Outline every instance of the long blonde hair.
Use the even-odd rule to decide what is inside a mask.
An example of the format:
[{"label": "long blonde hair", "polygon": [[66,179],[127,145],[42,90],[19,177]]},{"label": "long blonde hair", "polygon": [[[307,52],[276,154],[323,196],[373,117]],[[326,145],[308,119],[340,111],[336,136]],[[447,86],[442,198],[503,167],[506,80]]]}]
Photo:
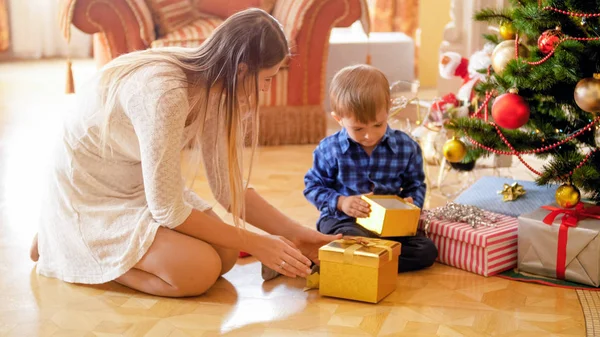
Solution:
[{"label": "long blonde hair", "polygon": [[[189,88],[205,89],[190,91],[194,94],[189,100],[189,112],[186,124],[193,124],[202,114],[206,120],[206,113],[201,113],[202,109],[207,110],[211,89],[218,83],[224,100],[218,106],[217,119],[224,122],[227,144],[227,168],[212,165],[218,169],[227,169],[230,201],[229,210],[236,226],[240,226],[240,220],[245,214],[244,196],[247,188],[244,184],[242,151],[246,140],[248,127],[251,127],[250,137],[252,154],[250,158],[250,167],[258,141],[259,118],[258,109],[259,91],[258,74],[260,70],[271,68],[279,64],[289,56],[288,42],[280,25],[273,17],[263,10],[253,8],[239,12],[231,16],[213,31],[210,37],[198,47],[193,49],[177,48],[150,49],[131,53],[118,57],[105,66],[102,70],[100,85],[103,89],[101,96],[105,103],[106,120],[101,130],[104,145],[109,133],[110,116],[115,106],[121,82],[134,72],[144,67],[164,63],[176,65],[186,74]],[[246,66],[246,79],[241,84],[245,97],[249,97],[251,102],[249,121],[245,119],[238,99],[238,73],[241,64]],[[201,137],[198,133],[191,142],[195,165],[199,164],[198,154],[201,144]],[[220,192],[222,183],[219,179],[218,186]],[[218,158],[211,158],[219,164]],[[217,151],[217,156],[225,155]]]}]

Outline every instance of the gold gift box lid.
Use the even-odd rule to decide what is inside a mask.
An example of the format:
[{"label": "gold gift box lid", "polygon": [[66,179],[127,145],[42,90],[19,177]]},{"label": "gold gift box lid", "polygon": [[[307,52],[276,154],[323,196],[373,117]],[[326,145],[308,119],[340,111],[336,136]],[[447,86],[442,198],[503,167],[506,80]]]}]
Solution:
[{"label": "gold gift box lid", "polygon": [[338,240],[333,241],[319,249],[319,260],[339,263],[343,263],[377,268],[384,264],[389,262],[400,254],[400,243],[394,241],[378,239],[379,238],[353,237],[348,236]]},{"label": "gold gift box lid", "polygon": [[355,219],[358,224],[382,237],[411,236],[416,235],[418,226],[419,219],[421,215],[421,209],[417,206],[404,200],[396,195],[364,195],[360,197],[370,205],[371,211],[368,217]]}]

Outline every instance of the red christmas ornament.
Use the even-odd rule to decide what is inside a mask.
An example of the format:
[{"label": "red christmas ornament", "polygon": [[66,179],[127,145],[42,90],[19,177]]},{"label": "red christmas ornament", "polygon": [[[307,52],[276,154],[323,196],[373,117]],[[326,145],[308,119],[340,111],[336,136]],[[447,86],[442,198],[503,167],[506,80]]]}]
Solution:
[{"label": "red christmas ornament", "polygon": [[539,37],[538,42],[538,47],[541,52],[545,54],[548,54],[554,50],[556,46],[559,42],[563,35],[560,28],[558,27],[555,29],[546,31]]},{"label": "red christmas ornament", "polygon": [[496,98],[492,106],[492,116],[496,124],[502,128],[511,129],[516,129],[521,127],[526,124],[529,119],[530,113],[530,108],[524,99],[518,95],[516,89],[512,89],[508,92]]}]

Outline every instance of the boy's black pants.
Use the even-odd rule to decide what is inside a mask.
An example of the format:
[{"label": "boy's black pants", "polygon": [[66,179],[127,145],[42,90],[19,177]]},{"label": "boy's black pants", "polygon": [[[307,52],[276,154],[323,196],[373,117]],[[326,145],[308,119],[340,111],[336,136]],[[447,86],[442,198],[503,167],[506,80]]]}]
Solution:
[{"label": "boy's black pants", "polygon": [[[429,267],[434,263],[438,255],[438,251],[435,245],[430,239],[423,236],[411,236],[407,237],[386,237],[382,239],[399,242],[401,245],[401,253],[399,257],[398,272],[414,271]],[[376,234],[357,224],[353,219],[341,220],[329,217],[325,217],[318,222],[317,228],[321,233],[333,235],[342,233],[341,234],[349,236],[378,237]]]}]

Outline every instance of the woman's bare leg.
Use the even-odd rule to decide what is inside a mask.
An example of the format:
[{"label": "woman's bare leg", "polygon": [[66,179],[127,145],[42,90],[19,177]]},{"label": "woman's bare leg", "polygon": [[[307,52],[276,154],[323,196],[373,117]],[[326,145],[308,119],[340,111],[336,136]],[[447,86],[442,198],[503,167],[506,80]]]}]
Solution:
[{"label": "woman's bare leg", "polygon": [[36,233],[33,239],[30,249],[30,257],[33,262],[37,262],[39,260],[38,241],[38,234]]},{"label": "woman's bare leg", "polygon": [[128,287],[154,295],[172,297],[197,296],[207,291],[217,280],[221,273],[222,263],[218,253],[210,244],[167,228],[159,227],[153,243],[146,254],[133,268],[114,281]]},{"label": "woman's bare leg", "polygon": [[[114,281],[132,288],[154,295],[172,297],[192,296],[199,295],[205,292],[215,283],[219,276],[224,274],[233,268],[237,260],[239,252],[221,247],[211,245],[205,242],[175,231],[160,227],[153,243],[149,250],[136,266]],[[214,211],[208,209],[207,214],[219,218]]]},{"label": "woman's bare leg", "polygon": [[[222,262],[222,275],[226,273],[231,270],[237,261],[239,253],[237,251],[217,246],[212,247],[216,250],[220,257]],[[30,258],[33,262],[37,262],[39,260],[38,241],[38,234],[36,233],[32,241],[30,248]],[[212,210],[208,212],[211,215],[218,217]]]},{"label": "woman's bare leg", "polygon": [[[149,250],[136,266],[117,279],[116,282],[137,290],[155,295],[173,297],[200,295],[210,288],[216,281],[218,277],[230,271],[236,263],[239,252],[210,244],[171,230],[160,227],[156,235],[155,240]],[[30,257],[32,261],[37,262],[39,258],[38,245],[38,236],[36,232],[30,248]],[[219,218],[215,211],[209,210],[207,214]]]},{"label": "woman's bare leg", "polygon": [[[213,246],[219,255],[222,263],[221,271],[221,275],[225,274],[233,268],[239,256],[239,251],[228,249],[218,246]],[[213,210],[209,210],[204,212],[205,213],[221,220],[217,214]]]}]

